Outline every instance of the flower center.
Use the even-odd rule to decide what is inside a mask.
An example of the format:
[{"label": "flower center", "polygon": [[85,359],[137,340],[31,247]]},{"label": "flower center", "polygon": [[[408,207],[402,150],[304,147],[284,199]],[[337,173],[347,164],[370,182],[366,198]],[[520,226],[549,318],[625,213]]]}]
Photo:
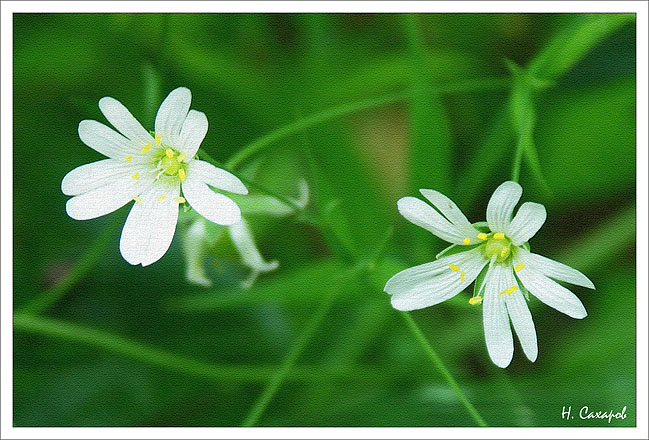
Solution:
[{"label": "flower center", "polygon": [[483,251],[484,255],[489,259],[496,255],[496,262],[500,263],[505,262],[511,257],[511,240],[506,237],[503,233],[496,233],[489,238],[484,246]]},{"label": "flower center", "polygon": [[168,176],[178,176],[182,182],[185,178],[185,170],[186,166],[183,162],[187,154],[183,153],[179,153],[171,148],[166,148],[164,154],[161,158],[159,162],[159,169],[161,169],[162,173]]}]

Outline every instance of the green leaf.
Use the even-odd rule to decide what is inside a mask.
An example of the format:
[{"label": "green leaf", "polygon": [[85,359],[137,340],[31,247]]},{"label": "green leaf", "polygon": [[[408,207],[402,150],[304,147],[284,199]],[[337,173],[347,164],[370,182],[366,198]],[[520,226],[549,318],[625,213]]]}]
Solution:
[{"label": "green leaf", "polygon": [[547,97],[538,110],[541,115],[535,130],[540,162],[544,165],[544,174],[551,186],[561,193],[562,203],[587,198],[591,202],[605,199],[613,192],[635,192],[636,156],[635,77],[616,80],[598,87],[564,91]]},{"label": "green leaf", "polygon": [[529,74],[536,78],[553,80],[560,77],[582,59],[590,50],[604,39],[621,27],[635,21],[635,14],[604,13],[596,14],[571,14],[572,22],[560,30],[530,63],[528,69]]}]

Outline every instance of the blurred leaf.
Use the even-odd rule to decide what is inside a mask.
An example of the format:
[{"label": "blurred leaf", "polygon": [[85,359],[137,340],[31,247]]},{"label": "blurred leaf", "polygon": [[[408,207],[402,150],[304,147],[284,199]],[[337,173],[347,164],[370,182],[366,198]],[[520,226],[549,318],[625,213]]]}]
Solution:
[{"label": "blurred leaf", "polygon": [[565,91],[547,98],[540,106],[538,125],[536,136],[540,159],[544,166],[545,174],[552,187],[568,201],[586,197],[593,202],[612,192],[634,187],[635,174],[635,78],[625,78],[594,88]]},{"label": "blurred leaf", "polygon": [[447,192],[450,186],[451,178],[451,160],[452,144],[450,134],[449,121],[439,95],[435,93],[432,85],[428,78],[425,61],[425,50],[417,21],[419,16],[412,14],[404,14],[403,16],[410,54],[410,78],[412,90],[418,90],[422,92],[413,94],[410,111],[412,124],[411,141],[410,168],[412,176],[412,191],[422,188],[435,188],[442,192]]},{"label": "blurred leaf", "polygon": [[572,22],[559,31],[540,52],[529,65],[527,70],[533,77],[552,80],[557,78],[570,69],[586,55],[593,47],[622,26],[635,21],[635,14],[601,13],[597,14],[571,14]]}]

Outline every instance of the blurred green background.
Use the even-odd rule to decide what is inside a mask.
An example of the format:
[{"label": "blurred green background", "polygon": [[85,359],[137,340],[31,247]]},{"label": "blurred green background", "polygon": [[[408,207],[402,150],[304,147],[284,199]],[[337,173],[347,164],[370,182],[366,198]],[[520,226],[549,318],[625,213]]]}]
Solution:
[{"label": "blurred green background", "polygon": [[[561,420],[562,407],[618,411],[627,406],[627,419],[612,421],[611,426],[635,426],[635,17],[631,14],[440,14],[418,15],[366,14],[15,14],[14,19],[14,425],[19,426],[236,426],[243,423],[269,426],[475,426],[472,418],[381,288],[396,271],[430,261],[446,244],[397,215],[396,200],[421,188],[436,188],[455,200],[471,221],[484,221],[486,202],[497,185],[510,178],[518,146],[523,154],[520,179],[526,199],[546,204],[549,220],[531,242],[532,250],[582,270],[596,285],[597,291],[573,288],[590,314],[582,321],[574,320],[532,298],[530,305],[538,333],[539,359],[530,364],[517,342],[513,363],[503,371],[490,362],[484,342],[481,308],[468,306],[469,291],[443,304],[410,313],[484,421],[491,426],[610,426],[608,420]],[[76,128],[83,118],[105,121],[96,104],[102,96],[116,97],[150,130],[160,101],[178,85],[191,88],[194,108],[206,113],[211,127],[201,147],[220,162],[259,144],[261,150],[233,167],[274,192],[293,198],[299,178],[307,179],[312,195],[307,211],[324,222],[316,226],[304,215],[282,219],[257,218],[250,221],[263,256],[281,261],[279,270],[262,276],[249,291],[237,287],[247,272],[227,242],[208,263],[214,286],[206,289],[186,284],[180,233],[163,259],[149,267],[132,267],[118,254],[119,232],[129,207],[97,220],[75,221],[67,216],[60,181],[71,169],[102,157],[79,141]]]}]

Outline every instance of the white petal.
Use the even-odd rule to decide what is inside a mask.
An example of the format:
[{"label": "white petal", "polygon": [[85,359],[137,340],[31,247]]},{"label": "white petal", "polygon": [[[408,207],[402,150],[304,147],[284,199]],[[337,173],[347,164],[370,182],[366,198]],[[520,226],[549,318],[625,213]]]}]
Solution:
[{"label": "white petal", "polygon": [[[526,265],[516,273],[518,277],[526,289],[544,303],[553,308],[574,318],[581,319],[588,315],[581,301],[570,291],[542,274],[529,265]],[[515,264],[518,265],[520,260],[515,260]]]},{"label": "white petal", "polygon": [[208,122],[205,114],[196,110],[190,110],[182,126],[180,133],[180,138],[178,147],[179,151],[186,153],[188,160],[192,159],[198,150],[208,130]]},{"label": "white petal", "polygon": [[155,123],[155,131],[161,138],[163,143],[176,146],[180,145],[179,138],[181,129],[188,113],[191,102],[191,94],[190,90],[184,87],[179,87],[172,91],[166,98],[161,105],[157,113]]},{"label": "white petal", "polygon": [[399,212],[409,221],[431,232],[440,238],[451,243],[458,244],[464,244],[465,237],[467,239],[466,231],[452,224],[447,220],[431,206],[419,199],[412,197],[403,197],[397,203]]},{"label": "white petal", "polygon": [[504,233],[508,228],[515,205],[518,203],[522,193],[522,188],[518,183],[511,181],[507,181],[500,185],[494,192],[488,203],[486,214],[487,221],[491,231]]},{"label": "white petal", "polygon": [[547,217],[546,208],[541,204],[530,202],[524,202],[521,206],[511,223],[504,232],[512,241],[514,245],[519,246],[526,242],[535,235],[544,223]]},{"label": "white petal", "polygon": [[[399,272],[387,281],[384,290],[392,296],[391,301],[394,308],[406,311],[418,309],[438,304],[456,295],[473,282],[488,261],[483,257],[481,249],[477,248],[471,250],[440,258],[439,260],[410,268]],[[450,264],[457,266],[456,270],[451,269]],[[464,272],[464,280],[462,280],[462,272]]]},{"label": "white petal", "polygon": [[241,220],[228,227],[229,232],[233,243],[241,256],[245,265],[254,270],[260,272],[268,272],[276,269],[280,264],[275,260],[268,262],[264,260],[254,241],[251,231],[243,218]]},{"label": "white petal", "polygon": [[195,179],[221,190],[244,195],[248,193],[247,189],[238,177],[229,172],[219,168],[207,162],[199,160],[193,160],[188,164],[187,171],[188,178]]},{"label": "white petal", "polygon": [[185,231],[182,241],[186,264],[186,280],[190,283],[208,287],[212,285],[212,281],[207,276],[204,262],[206,245],[205,244],[207,233],[205,220],[199,217]]},{"label": "white petal", "polygon": [[100,109],[109,122],[123,135],[131,140],[144,144],[154,141],[149,133],[137,120],[124,105],[117,100],[111,97],[104,97],[99,102]]},{"label": "white petal", "polygon": [[69,216],[77,220],[85,220],[99,217],[114,211],[120,208],[149,187],[152,182],[142,179],[135,181],[129,174],[115,179],[108,184],[76,196],[67,201],[66,210]]},{"label": "white petal", "polygon": [[122,161],[110,159],[103,160],[83,165],[76,168],[69,172],[62,180],[61,187],[63,193],[71,196],[78,195],[108,184],[115,179],[128,175],[132,175],[137,172],[136,167]]},{"label": "white petal", "polygon": [[158,261],[167,251],[174,236],[178,215],[178,201],[174,200],[179,194],[179,186],[165,186],[157,184],[140,196],[141,202],[135,202],[123,228],[120,243],[120,251],[124,259],[131,264],[146,266]]},{"label": "white petal", "polygon": [[136,154],[140,151],[140,147],[136,144],[102,123],[92,120],[84,120],[79,123],[78,132],[79,136],[83,143],[97,151],[105,156],[121,160],[128,156]]},{"label": "white petal", "polygon": [[217,224],[224,225],[231,225],[239,221],[241,217],[240,209],[234,201],[222,194],[215,193],[204,183],[197,179],[192,178],[188,173],[187,178],[182,185],[183,194],[186,199],[192,208],[205,218]]},{"label": "white petal", "polygon": [[595,289],[594,283],[583,274],[577,270],[559,262],[553,260],[537,254],[531,253],[523,249],[517,251],[520,255],[520,259],[525,265],[542,274],[553,279],[592,289]]},{"label": "white petal", "polygon": [[[505,297],[506,307],[512,322],[514,328],[525,354],[529,360],[533,362],[536,360],[538,353],[537,338],[534,323],[528,306],[519,287],[514,293],[502,295]],[[511,285],[518,285],[513,276],[510,268],[509,275]]]},{"label": "white petal", "polygon": [[466,235],[473,239],[480,232],[473,228],[473,227],[466,217],[455,203],[449,198],[437,191],[428,189],[420,189],[421,194],[429,200],[448,220],[459,228],[466,230]]},{"label": "white petal", "polygon": [[483,322],[485,334],[485,340],[491,360],[499,367],[504,368],[510,364],[513,356],[513,339],[506,308],[504,295],[498,294],[512,285],[507,285],[506,270],[509,269],[499,265],[494,265],[488,270],[485,288],[485,294],[483,302]]}]

